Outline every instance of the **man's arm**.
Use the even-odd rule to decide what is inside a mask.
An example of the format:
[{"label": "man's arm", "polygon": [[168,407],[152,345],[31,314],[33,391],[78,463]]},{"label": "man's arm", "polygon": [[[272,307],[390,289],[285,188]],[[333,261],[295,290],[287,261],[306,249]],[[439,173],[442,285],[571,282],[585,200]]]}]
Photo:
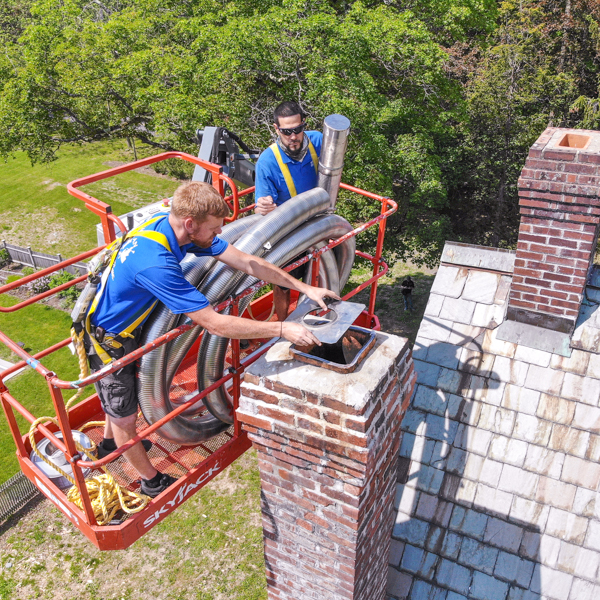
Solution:
[{"label": "man's arm", "polygon": [[217,258],[234,269],[239,270],[280,287],[284,287],[296,290],[319,304],[321,308],[326,309],[324,298],[329,297],[339,300],[339,296],[325,288],[319,288],[311,286],[297,280],[286,272],[261,258],[243,252],[231,245],[229,245],[227,249],[221,254]]},{"label": "man's arm", "polygon": [[299,323],[274,321],[262,322],[218,313],[210,306],[200,310],[186,314],[197,324],[201,326],[210,333],[222,337],[234,339],[245,339],[266,338],[282,336],[289,341],[301,346],[308,346],[314,344],[321,345],[321,343],[312,333]]}]

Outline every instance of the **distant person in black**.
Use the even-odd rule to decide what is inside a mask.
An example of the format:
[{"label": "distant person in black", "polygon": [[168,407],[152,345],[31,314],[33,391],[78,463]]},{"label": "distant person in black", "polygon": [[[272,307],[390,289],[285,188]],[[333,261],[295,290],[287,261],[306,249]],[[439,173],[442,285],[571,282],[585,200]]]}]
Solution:
[{"label": "distant person in black", "polygon": [[404,299],[404,311],[408,310],[413,311],[412,292],[415,286],[414,282],[410,276],[407,276],[405,280],[401,284],[401,289]]}]

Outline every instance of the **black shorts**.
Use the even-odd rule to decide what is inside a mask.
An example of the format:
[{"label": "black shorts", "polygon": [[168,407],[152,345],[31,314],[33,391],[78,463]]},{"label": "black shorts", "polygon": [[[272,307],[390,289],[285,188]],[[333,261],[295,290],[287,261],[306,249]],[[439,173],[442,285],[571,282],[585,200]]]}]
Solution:
[{"label": "black shorts", "polygon": [[[288,274],[298,280],[306,278],[308,267],[310,261],[307,262],[295,268]],[[299,260],[307,255],[306,252],[296,257],[293,262]],[[278,286],[285,291],[289,291],[289,288]]]},{"label": "black shorts", "polygon": [[[136,367],[135,361],[121,369],[104,377],[94,384],[102,405],[104,412],[114,418],[124,418],[136,414],[138,410],[138,403],[136,389]],[[127,338],[122,343],[122,348],[116,349],[103,345],[103,349],[114,359],[119,359],[132,352],[138,348],[137,339]],[[91,371],[95,372],[105,366],[103,362],[95,353],[88,357]]]}]

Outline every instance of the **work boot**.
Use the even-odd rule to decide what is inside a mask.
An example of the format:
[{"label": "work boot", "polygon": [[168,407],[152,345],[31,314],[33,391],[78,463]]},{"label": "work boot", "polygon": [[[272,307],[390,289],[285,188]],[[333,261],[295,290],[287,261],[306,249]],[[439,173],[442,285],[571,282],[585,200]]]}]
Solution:
[{"label": "work boot", "polygon": [[[111,439],[112,443],[111,445],[110,441],[107,445],[107,440],[103,439],[101,443],[97,445],[97,455],[99,460],[103,458],[112,452],[117,449],[114,439]],[[145,439],[141,441],[145,451],[147,452],[151,449],[153,445],[150,440]]]},{"label": "work boot", "polygon": [[158,472],[154,478],[150,480],[142,479],[141,484],[140,492],[152,498],[157,496],[178,480],[170,475]]}]

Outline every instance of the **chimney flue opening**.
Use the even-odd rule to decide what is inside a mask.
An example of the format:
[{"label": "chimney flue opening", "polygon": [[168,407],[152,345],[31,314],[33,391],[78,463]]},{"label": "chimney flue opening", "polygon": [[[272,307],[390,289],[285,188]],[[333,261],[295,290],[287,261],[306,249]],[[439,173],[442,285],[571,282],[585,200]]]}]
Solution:
[{"label": "chimney flue opening", "polygon": [[320,346],[300,347],[294,344],[290,347],[290,351],[296,360],[341,373],[352,373],[368,354],[375,342],[375,333],[352,325],[337,342],[333,344],[324,343]]},{"label": "chimney flue opening", "polygon": [[574,148],[581,149],[586,148],[590,141],[590,136],[580,135],[579,134],[567,133],[562,137],[558,143],[559,148],[560,147]]}]

